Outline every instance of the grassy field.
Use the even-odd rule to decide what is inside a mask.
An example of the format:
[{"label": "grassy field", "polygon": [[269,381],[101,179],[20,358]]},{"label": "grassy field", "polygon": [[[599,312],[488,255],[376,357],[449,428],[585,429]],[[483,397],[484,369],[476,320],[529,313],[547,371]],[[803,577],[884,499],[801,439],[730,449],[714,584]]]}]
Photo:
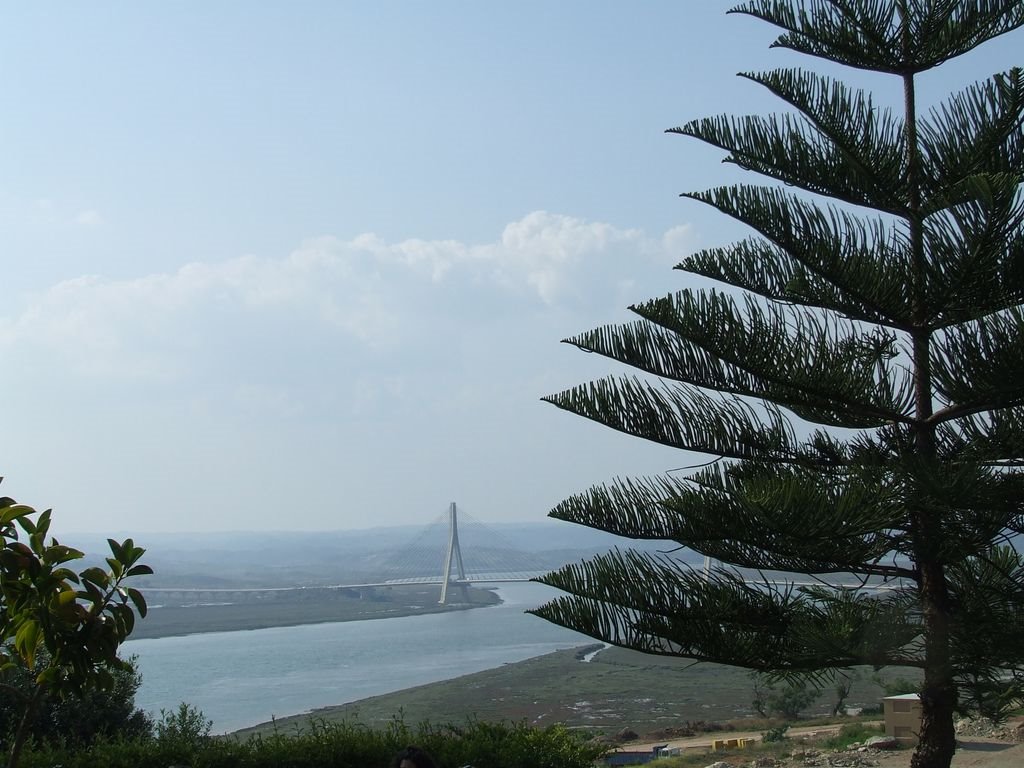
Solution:
[{"label": "grassy field", "polygon": [[[500,668],[335,707],[317,710],[310,715],[283,718],[245,732],[303,728],[313,718],[328,721],[356,721],[368,725],[379,725],[401,716],[407,724],[425,721],[461,723],[468,719],[522,721],[532,724],[563,723],[608,735],[627,727],[654,739],[697,721],[723,722],[752,716],[752,681],[746,672],[734,668],[645,655],[616,648],[603,649],[592,661],[583,661],[585,653],[600,646],[590,647],[558,652]],[[882,694],[866,670],[860,674],[848,703],[852,706],[877,705]],[[825,713],[831,709],[833,692],[825,690],[807,714]]]},{"label": "grassy field", "polygon": [[492,590],[468,589],[469,604],[443,606],[438,604],[439,589],[438,585],[402,585],[367,589],[307,588],[298,590],[210,591],[192,593],[180,592],[150,592],[147,597],[153,606],[144,620],[138,621],[131,636],[132,640],[207,632],[259,629],[271,627],[392,617],[451,611],[499,603],[499,599]]}]

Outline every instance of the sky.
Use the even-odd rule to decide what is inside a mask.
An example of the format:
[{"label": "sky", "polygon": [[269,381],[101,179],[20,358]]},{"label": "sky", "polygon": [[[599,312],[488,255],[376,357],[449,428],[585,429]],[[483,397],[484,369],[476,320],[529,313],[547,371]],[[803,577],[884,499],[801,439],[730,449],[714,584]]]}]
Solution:
[{"label": "sky", "polygon": [[[694,250],[746,236],[740,227],[678,194],[742,178],[717,151],[663,130],[714,113],[776,112],[780,105],[736,72],[797,65],[835,73],[822,63],[770,48],[773,29],[711,0],[607,2],[600,0],[198,2],[11,4],[0,7],[0,254],[3,294],[0,310],[0,470],[4,493],[40,509],[53,507],[57,530],[144,536],[145,532],[329,530],[431,522],[454,501],[483,522],[541,520],[561,498],[617,476],[659,474],[703,459],[623,436],[544,404],[541,396],[625,369],[558,342],[573,333],[629,319],[628,304],[683,288],[693,281],[671,267]],[[924,100],[1020,63],[1018,32],[921,80]],[[894,100],[899,85],[881,77],[845,72],[844,77]]]}]

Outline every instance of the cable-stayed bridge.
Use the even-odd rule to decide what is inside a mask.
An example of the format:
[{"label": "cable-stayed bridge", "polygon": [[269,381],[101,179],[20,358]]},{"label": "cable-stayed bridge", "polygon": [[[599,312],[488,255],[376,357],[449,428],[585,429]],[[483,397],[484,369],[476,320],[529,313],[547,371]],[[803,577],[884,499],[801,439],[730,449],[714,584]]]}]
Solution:
[{"label": "cable-stayed bridge", "polygon": [[521,550],[496,531],[458,509],[456,503],[452,501],[446,513],[423,529],[415,540],[396,551],[391,559],[380,564],[380,571],[389,575],[378,582],[344,586],[353,587],[389,586],[404,584],[439,584],[439,603],[446,604],[456,591],[464,600],[466,587],[473,583],[484,583],[526,581],[550,569],[541,558]]},{"label": "cable-stayed bridge", "polygon": [[[474,583],[527,581],[560,566],[567,560],[579,560],[579,551],[559,560],[567,551],[529,553],[499,531],[475,519],[452,501],[447,510],[408,540],[394,546],[370,547],[368,552],[351,550],[339,556],[326,541],[323,545],[333,562],[342,565],[332,571],[335,583],[327,579],[303,586],[251,585],[171,588],[167,587],[146,587],[146,593],[172,593],[194,597],[205,595],[214,602],[226,593],[282,593],[314,589],[327,590],[388,588],[406,585],[436,585],[439,604],[468,602],[467,588]],[[824,582],[809,580],[807,574],[771,574],[751,572],[741,574],[750,584],[766,588],[820,586]],[[647,548],[679,561],[681,566],[702,569],[707,577],[714,563],[698,555],[691,551],[681,552],[673,542],[653,542]],[[834,576],[830,586],[862,590],[889,590],[900,585],[859,581],[852,575]]]},{"label": "cable-stayed bridge", "polygon": [[[332,564],[323,571],[334,575],[336,582],[324,581],[299,587],[302,581],[285,586],[265,584],[170,587],[164,585],[145,588],[146,592],[214,601],[220,600],[228,593],[278,593],[314,589],[324,590],[363,589],[409,585],[437,585],[439,603],[466,602],[468,586],[475,583],[527,581],[560,565],[547,555],[529,552],[496,529],[475,519],[452,502],[444,513],[416,532],[410,540],[328,555]],[[322,548],[329,549],[331,545],[325,542]],[[316,553],[323,559],[323,551]]]},{"label": "cable-stayed bridge", "polygon": [[[420,575],[394,578],[382,584],[370,584],[365,586],[378,586],[403,583],[440,584],[440,603],[445,604],[453,589],[463,589],[472,583],[526,581],[558,566],[521,551],[509,543],[500,534],[461,511],[452,502],[447,513],[424,530],[412,545],[401,551],[409,553],[417,553],[421,560],[410,567]],[[815,580],[806,574],[767,573],[729,567],[729,571],[742,576],[750,584],[759,588],[791,587],[795,588],[828,586],[840,589],[881,592],[901,588],[899,581],[885,582],[875,578],[861,579],[851,574],[831,574],[832,578]],[[700,557],[691,550],[689,558],[677,551],[670,554],[682,564],[703,571],[705,578],[720,564],[708,557]],[[674,543],[662,542],[654,549],[664,555],[677,548]],[[473,541],[468,546],[461,546],[471,536]],[[440,571],[430,572],[440,562]]]}]

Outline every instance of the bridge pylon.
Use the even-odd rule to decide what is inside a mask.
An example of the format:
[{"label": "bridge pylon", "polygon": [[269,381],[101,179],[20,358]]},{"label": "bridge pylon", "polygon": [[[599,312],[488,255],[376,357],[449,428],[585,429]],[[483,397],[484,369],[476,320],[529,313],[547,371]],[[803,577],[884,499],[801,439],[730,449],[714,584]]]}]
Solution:
[{"label": "bridge pylon", "polygon": [[[450,585],[457,587],[460,591],[462,602],[468,602],[467,582],[466,575],[459,543],[456,502],[452,501],[449,508],[449,534],[441,581],[439,604],[448,604],[448,590]],[[452,567],[454,563],[456,570],[455,579],[452,579]]]}]

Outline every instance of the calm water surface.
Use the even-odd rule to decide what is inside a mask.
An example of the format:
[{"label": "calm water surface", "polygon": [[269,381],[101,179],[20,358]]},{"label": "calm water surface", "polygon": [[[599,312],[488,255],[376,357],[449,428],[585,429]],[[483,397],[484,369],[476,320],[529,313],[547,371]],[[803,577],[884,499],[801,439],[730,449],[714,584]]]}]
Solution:
[{"label": "calm water surface", "polygon": [[214,733],[226,732],[289,715],[460,676],[594,641],[524,613],[556,594],[552,589],[535,583],[500,584],[501,605],[441,614],[241,631],[130,641],[123,645],[123,655],[137,655],[143,681],[135,704],[155,714],[175,708],[182,700],[202,710],[214,722]]}]

